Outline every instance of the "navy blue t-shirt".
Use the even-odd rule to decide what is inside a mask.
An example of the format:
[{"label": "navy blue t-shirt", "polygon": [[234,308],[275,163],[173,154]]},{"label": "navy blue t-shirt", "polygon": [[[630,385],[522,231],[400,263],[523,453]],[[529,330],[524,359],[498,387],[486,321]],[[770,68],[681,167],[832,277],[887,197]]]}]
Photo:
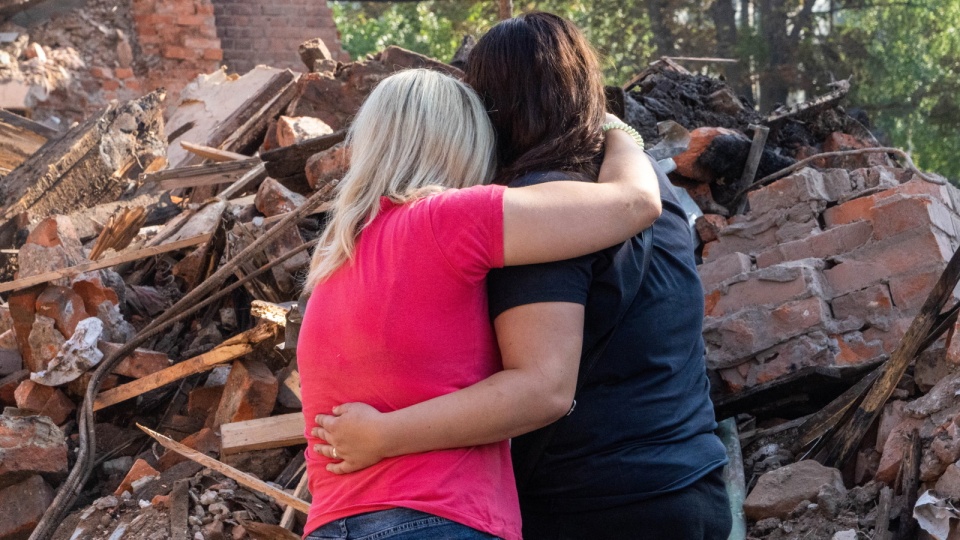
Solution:
[{"label": "navy blue t-shirt", "polygon": [[[702,335],[704,308],[702,286],[696,268],[691,233],[686,216],[665,175],[655,163],[660,183],[663,213],[653,226],[653,254],[635,301],[628,307],[624,289],[627,273],[640,271],[643,247],[638,238],[590,255],[561,262],[505,268],[488,274],[489,303],[492,318],[513,307],[540,302],[571,302],[585,305],[584,356],[614,327],[617,313],[627,310],[604,352],[585,381],[572,414],[560,420],[551,442],[520,494],[524,511],[561,512],[607,508],[634,502],[687,487],[726,462],[724,447],[714,432],[717,426],[706,373]],[[513,439],[513,462],[519,479],[529,466],[531,448],[538,432]],[[510,184],[513,188],[571,177],[565,173],[533,173]]]}]

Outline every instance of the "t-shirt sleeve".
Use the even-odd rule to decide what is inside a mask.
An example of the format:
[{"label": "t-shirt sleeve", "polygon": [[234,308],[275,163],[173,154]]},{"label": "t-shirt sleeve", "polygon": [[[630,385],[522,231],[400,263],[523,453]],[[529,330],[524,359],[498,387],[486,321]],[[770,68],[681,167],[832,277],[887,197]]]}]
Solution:
[{"label": "t-shirt sleeve", "polygon": [[463,189],[449,190],[428,199],[432,231],[440,251],[449,264],[462,276],[469,280],[481,279],[493,268],[501,268],[504,264],[504,243],[503,198],[506,187],[497,185],[485,185]]},{"label": "t-shirt sleeve", "polygon": [[568,302],[586,305],[593,274],[593,264],[598,255],[592,254],[572,259],[549,263],[507,267],[491,271],[487,277],[489,309],[491,320],[513,307],[542,302]]}]

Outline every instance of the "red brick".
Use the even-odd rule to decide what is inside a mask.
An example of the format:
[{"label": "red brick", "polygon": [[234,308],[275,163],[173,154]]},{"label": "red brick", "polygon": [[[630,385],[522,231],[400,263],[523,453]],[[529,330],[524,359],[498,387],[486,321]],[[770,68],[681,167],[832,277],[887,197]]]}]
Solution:
[{"label": "red brick", "polygon": [[71,337],[80,321],[90,316],[85,308],[83,299],[73,290],[69,288],[56,286],[48,286],[36,300],[36,313],[51,318],[55,321],[57,330],[67,338]]},{"label": "red brick", "polygon": [[266,365],[256,360],[241,360],[234,362],[215,416],[215,426],[228,423],[254,419],[269,416],[275,406],[279,384],[276,378]]},{"label": "red brick", "polygon": [[[220,448],[220,437],[214,429],[209,428],[205,428],[185,438],[180,443],[207,455],[218,455]],[[187,460],[187,458],[176,452],[168,450],[158,459],[158,467],[160,471],[165,471],[177,464]]]},{"label": "red brick", "polygon": [[202,417],[207,417],[216,410],[223,394],[224,386],[213,386],[209,387],[197,387],[188,394],[187,414],[191,416]]},{"label": "red brick", "polygon": [[117,78],[122,80],[129,79],[134,77],[134,73],[132,69],[128,68],[119,68],[119,67],[115,70],[115,74]]},{"label": "red brick", "polygon": [[894,277],[917,272],[917,264],[931,265],[947,262],[953,252],[949,240],[939,231],[928,227],[907,233],[877,244],[869,245],[843,257],[840,264],[823,272],[834,296],[846,294]]},{"label": "red brick", "polygon": [[80,242],[70,220],[61,216],[54,216],[40,221],[31,231],[28,235],[25,243],[43,246],[44,247],[53,247],[65,245],[70,245],[76,247],[80,247]]},{"label": "red brick", "polygon": [[201,4],[196,6],[196,13],[199,15],[214,15],[214,8],[213,4]]},{"label": "red brick", "polygon": [[119,497],[124,491],[128,491],[134,494],[134,484],[145,477],[154,477],[159,475],[159,472],[142,459],[138,459],[133,465],[113,494]]},{"label": "red brick", "polygon": [[893,306],[888,289],[885,285],[875,285],[862,290],[854,292],[835,298],[831,301],[832,311],[835,318],[839,320],[851,317],[864,322],[871,322],[889,316]]},{"label": "red brick", "polygon": [[312,189],[316,190],[333,180],[342,178],[349,164],[349,155],[344,144],[340,143],[324,151],[311,156],[306,163],[305,172],[308,184]]},{"label": "red brick", "polygon": [[944,204],[931,198],[923,196],[898,196],[879,201],[872,211],[875,231],[875,237],[879,240],[932,224],[951,235],[955,234],[953,223],[950,213]]},{"label": "red brick", "polygon": [[219,40],[193,37],[188,36],[184,38],[182,45],[188,48],[195,49],[220,49],[220,44]]},{"label": "red brick", "polygon": [[29,380],[29,370],[24,369],[6,376],[0,379],[0,405],[5,406],[16,406],[15,390],[25,380]]},{"label": "red brick", "polygon": [[7,540],[19,540],[28,538],[52,503],[55,495],[53,489],[39,476],[31,476],[17,484],[0,490],[0,538]]},{"label": "red brick", "polygon": [[55,424],[59,425],[65,422],[76,407],[63,392],[58,389],[38,384],[30,380],[24,380],[15,391],[15,397],[18,408],[29,410],[50,417]]},{"label": "red brick", "polygon": [[90,69],[89,73],[94,77],[101,80],[105,79],[109,79],[113,78],[113,74],[111,69],[107,67],[99,66],[95,66]]},{"label": "red brick", "polygon": [[877,200],[882,199],[881,194],[865,197],[863,197],[851,200],[839,205],[825,210],[823,216],[825,223],[829,227],[850,223],[857,221],[869,221],[873,218],[872,210]]},{"label": "red brick", "polygon": [[[766,308],[754,308],[742,311],[735,316],[724,319],[715,325],[708,325],[705,329],[705,339],[716,347],[711,351],[710,360],[711,368],[722,368],[741,364],[759,352],[763,351],[820,327],[830,320],[829,307],[818,297],[785,302],[774,309]],[[796,354],[787,354],[795,351],[782,351],[778,363],[777,373],[769,376],[773,378],[801,366],[795,358]],[[808,365],[811,359],[810,355],[802,355],[809,358],[803,359],[804,365]],[[792,347],[800,352],[801,347]],[[811,343],[807,348],[814,348]]]},{"label": "red brick", "polygon": [[[92,377],[92,371],[87,371],[76,379],[68,383],[65,388],[68,395],[72,397],[78,402],[82,401],[85,398],[86,390]],[[101,381],[100,390],[103,391],[109,390],[118,386],[120,380],[118,376],[114,374],[107,374]]]},{"label": "red brick", "polygon": [[140,81],[136,79],[132,79],[125,81],[124,86],[126,89],[136,93],[140,93],[144,90]]},{"label": "red brick", "polygon": [[[823,158],[818,162],[818,166],[829,168],[855,169],[877,165],[890,165],[890,159],[883,153],[870,153],[870,154],[836,157]],[[827,137],[822,146],[823,153],[874,147],[874,145],[842,132],[835,132]]]},{"label": "red brick", "polygon": [[856,222],[838,226],[818,234],[814,234],[804,239],[778,245],[757,255],[756,261],[758,268],[764,268],[779,263],[809,258],[826,259],[849,252],[863,245],[869,241],[873,232],[873,226],[868,222]]},{"label": "red brick", "polygon": [[811,168],[805,168],[792,175],[776,181],[771,184],[760,189],[749,192],[748,197],[751,213],[762,213],[780,209],[791,208],[801,203],[815,202],[824,203],[832,200],[826,190],[821,173]]},{"label": "red brick", "polygon": [[306,198],[290,190],[272,178],[266,178],[261,184],[257,192],[255,203],[257,210],[269,217],[280,215],[295,210],[305,202]]},{"label": "red brick", "polygon": [[900,466],[905,456],[910,434],[913,430],[921,427],[923,420],[910,417],[904,417],[900,424],[893,428],[884,444],[880,462],[875,478],[878,481],[893,485],[900,470]]},{"label": "red brick", "polygon": [[209,17],[204,15],[193,15],[181,14],[176,17],[176,24],[180,26],[203,26],[209,19]]},{"label": "red brick", "polygon": [[115,290],[104,283],[102,276],[98,271],[81,273],[72,279],[71,285],[72,289],[82,298],[84,308],[88,314],[96,314],[100,305],[104,302],[109,302],[115,305],[119,305],[119,299]]},{"label": "red brick", "polygon": [[67,456],[67,443],[63,433],[47,416],[0,416],[0,488],[27,475],[40,474],[56,476],[67,472],[68,463]]},{"label": "red brick", "polygon": [[[132,353],[128,355],[114,368],[113,373],[119,375],[132,378],[141,378],[171,366],[169,359],[164,353],[138,348]],[[104,341],[100,341],[97,346],[101,351],[106,356],[120,349],[122,345]]]},{"label": "red brick", "polygon": [[203,53],[203,59],[213,61],[222,61],[224,57],[223,49],[215,48],[217,49],[205,49]]},{"label": "red brick", "polygon": [[103,80],[101,87],[103,90],[109,92],[118,90],[120,87],[120,83],[116,80],[113,79]]},{"label": "red brick", "polygon": [[45,285],[39,285],[33,287],[14,292],[8,299],[8,303],[19,350],[25,365],[29,368],[36,367],[29,342],[29,336],[32,330],[36,314],[36,301]]},{"label": "red brick", "polygon": [[30,363],[25,366],[33,372],[45,371],[53,359],[62,349],[66,341],[64,337],[55,327],[56,323],[53,319],[37,314],[28,339]]},{"label": "red brick", "polygon": [[906,275],[890,279],[889,285],[894,305],[903,310],[910,310],[919,309],[929,295],[940,276],[941,268],[931,271]]},{"label": "red brick", "polygon": [[698,266],[698,271],[705,291],[709,291],[724,281],[731,278],[747,272],[751,272],[752,262],[750,257],[741,253],[735,253],[718,258],[710,262],[706,262]]},{"label": "red brick", "polygon": [[810,274],[812,269],[790,269],[793,279],[785,277],[776,280],[770,279],[764,279],[762,275],[754,273],[749,279],[731,285],[717,303],[714,316],[721,316],[733,313],[748,307],[772,306],[779,306],[789,301],[809,296],[815,293],[814,284],[807,281],[814,279]]},{"label": "red brick", "polygon": [[836,341],[839,351],[834,360],[837,365],[855,365],[864,363],[875,360],[885,353],[881,341],[866,342],[858,331],[841,336],[833,336]]},{"label": "red brick", "polygon": [[174,59],[181,59],[185,60],[194,58],[197,56],[195,52],[183,47],[171,45],[168,45],[163,47],[162,53],[165,58]]},{"label": "red brick", "polygon": [[723,229],[727,224],[727,219],[721,215],[715,214],[705,214],[697,219],[695,225],[696,231],[701,242],[705,243],[717,240],[719,231]]}]

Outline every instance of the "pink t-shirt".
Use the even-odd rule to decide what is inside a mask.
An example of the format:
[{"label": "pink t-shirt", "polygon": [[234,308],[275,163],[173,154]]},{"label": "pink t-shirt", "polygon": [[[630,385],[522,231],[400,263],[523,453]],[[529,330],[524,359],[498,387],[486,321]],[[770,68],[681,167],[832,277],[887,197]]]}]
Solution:
[{"label": "pink t-shirt", "polygon": [[324,470],[330,460],[311,449],[319,441],[310,434],[315,415],[346,402],[364,402],[383,412],[400,409],[472,385],[503,368],[488,315],[485,276],[491,268],[503,267],[503,186],[480,186],[444,192],[400,206],[382,198],[380,215],[360,234],[353,261],[338,269],[315,289],[308,302],[298,343],[298,357],[308,444],[306,458],[313,502],[305,529],[307,533],[329,522],[351,515],[401,506],[430,513],[509,540],[521,539],[519,508],[507,442],[389,458],[360,472],[339,476]]}]

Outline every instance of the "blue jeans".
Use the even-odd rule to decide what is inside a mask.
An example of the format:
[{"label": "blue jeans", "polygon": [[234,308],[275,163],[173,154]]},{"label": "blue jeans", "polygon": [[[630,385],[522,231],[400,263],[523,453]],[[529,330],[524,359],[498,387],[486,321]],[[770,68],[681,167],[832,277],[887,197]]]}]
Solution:
[{"label": "blue jeans", "polygon": [[496,537],[441,517],[407,508],[395,508],[387,510],[359,514],[331,522],[313,531],[305,540],[378,540],[382,539],[399,540],[488,540]]}]

